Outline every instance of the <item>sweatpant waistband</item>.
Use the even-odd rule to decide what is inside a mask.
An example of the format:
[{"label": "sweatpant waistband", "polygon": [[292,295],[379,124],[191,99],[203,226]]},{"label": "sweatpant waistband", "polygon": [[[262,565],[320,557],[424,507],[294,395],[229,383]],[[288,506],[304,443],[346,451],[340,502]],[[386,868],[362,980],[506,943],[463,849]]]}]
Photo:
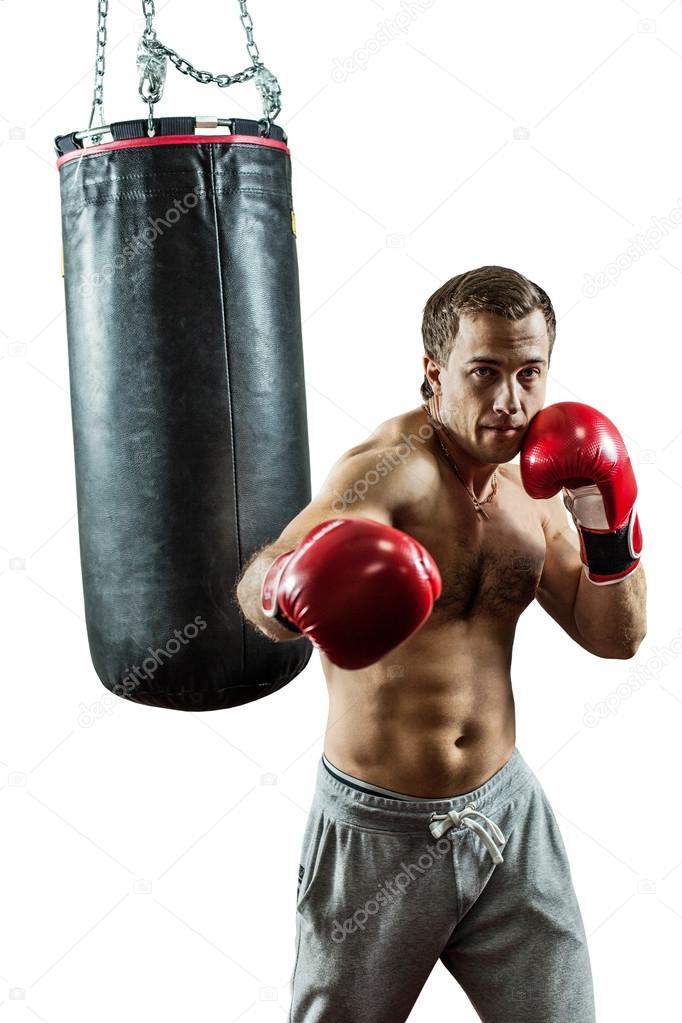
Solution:
[{"label": "sweatpant waistband", "polygon": [[422,832],[431,814],[443,815],[453,810],[456,814],[469,807],[488,812],[507,801],[535,776],[516,745],[508,761],[478,788],[456,796],[420,801],[397,799],[359,790],[330,774],[320,757],[318,769],[314,803],[331,817],[356,825],[382,831]]}]

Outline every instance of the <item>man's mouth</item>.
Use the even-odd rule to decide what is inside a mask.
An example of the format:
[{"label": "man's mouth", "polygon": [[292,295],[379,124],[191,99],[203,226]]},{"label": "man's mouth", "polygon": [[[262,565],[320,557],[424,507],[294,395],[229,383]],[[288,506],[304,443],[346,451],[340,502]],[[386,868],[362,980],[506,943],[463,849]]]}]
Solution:
[{"label": "man's mouth", "polygon": [[510,437],[515,435],[521,431],[521,427],[515,427],[511,428],[507,427],[498,427],[484,426],[484,429],[495,433],[503,437]]}]

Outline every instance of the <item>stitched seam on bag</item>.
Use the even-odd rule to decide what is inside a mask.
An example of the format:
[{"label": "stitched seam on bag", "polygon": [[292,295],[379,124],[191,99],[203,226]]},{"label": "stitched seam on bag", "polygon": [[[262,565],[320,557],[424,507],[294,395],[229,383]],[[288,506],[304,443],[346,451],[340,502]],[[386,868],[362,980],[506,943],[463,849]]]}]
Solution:
[{"label": "stitched seam on bag", "polygon": [[[222,259],[217,205],[215,201],[217,193],[214,186],[211,190],[214,221],[214,226],[222,320],[222,327],[225,357],[227,410],[230,424],[231,458],[233,485],[233,507],[237,564],[241,567],[243,563],[240,539],[240,529],[239,508],[237,498],[238,491],[236,454],[234,434],[234,420],[231,397],[231,378],[229,360],[228,330],[226,300],[223,284]],[[245,671],[247,641],[245,616],[240,615],[240,633],[241,637],[240,650],[241,672]],[[213,150],[209,150],[211,181],[213,186],[215,169]]]},{"label": "stitched seam on bag", "polygon": [[[115,181],[119,181],[143,179],[151,179],[159,177],[172,177],[190,175],[200,178],[204,172],[193,169],[184,170],[178,169],[166,171],[146,171],[135,174],[127,174],[104,178],[96,182],[84,183],[83,187],[96,187],[101,184],[108,184]],[[244,177],[265,178],[272,176],[260,171],[235,170],[231,173],[227,172],[219,172],[215,175],[216,179],[231,177],[240,178]]]},{"label": "stitched seam on bag", "polygon": [[[217,694],[235,691],[242,689],[247,689],[260,688],[267,689],[278,683],[268,682],[246,682],[244,683],[235,683],[224,687],[212,689],[208,692],[209,697]],[[188,696],[194,696],[202,690],[186,688],[177,690],[144,690],[145,694],[152,697],[165,697],[182,698]],[[282,687],[288,683],[282,683],[280,687]],[[105,688],[110,688],[106,684]],[[112,685],[116,685],[115,681]]]},{"label": "stitched seam on bag", "polygon": [[[195,151],[200,147],[202,148],[208,145],[213,147],[218,146],[233,148],[233,147],[250,146],[254,149],[254,144],[242,142],[215,142],[211,140],[198,143],[172,143],[173,148],[179,150],[188,150]],[[255,142],[255,152],[259,153],[265,150],[279,152],[285,156],[289,155],[277,146],[265,146]],[[106,152],[131,152],[141,149],[159,148],[155,147],[133,146],[135,147],[128,147],[127,150],[111,150]],[[104,151],[102,154],[89,154],[92,155],[107,155]],[[212,156],[213,150],[208,150]]]},{"label": "stitched seam on bag", "polygon": [[[203,148],[207,145],[214,146],[221,146],[227,148],[250,146],[255,151],[251,154],[256,160],[263,149],[280,153],[285,157],[289,155],[286,151],[278,146],[263,146],[257,143],[233,143],[208,141],[199,143],[170,143],[174,150],[196,152],[199,148]],[[79,159],[94,159],[99,157],[124,153],[133,153],[139,150],[148,151],[152,148],[165,148],[159,147],[132,146],[108,150],[104,150],[99,153],[90,153],[85,150]],[[75,160],[67,162],[66,166]],[[214,150],[209,150],[210,154]]]},{"label": "stitched seam on bag", "polygon": [[[146,191],[144,192],[124,192],[109,196],[86,199],[76,204],[64,206],[64,212],[74,212],[92,206],[102,206],[122,200],[140,200],[146,198],[181,198],[176,191]],[[211,194],[218,195],[254,194],[281,198],[291,202],[288,193],[271,190],[248,188],[241,188],[237,189],[217,189]],[[208,198],[209,193],[202,191],[193,193],[199,197]]]}]

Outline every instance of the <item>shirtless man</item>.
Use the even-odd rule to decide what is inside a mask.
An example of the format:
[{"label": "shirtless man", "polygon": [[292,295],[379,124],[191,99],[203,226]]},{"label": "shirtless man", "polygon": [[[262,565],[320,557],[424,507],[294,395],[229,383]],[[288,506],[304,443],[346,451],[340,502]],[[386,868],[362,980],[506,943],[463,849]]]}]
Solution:
[{"label": "shirtless man", "polygon": [[[236,593],[246,617],[273,640],[288,641],[304,632],[318,645],[329,694],[329,715],[315,794],[304,834],[297,905],[297,945],[289,1023],[403,1023],[438,958],[446,965],[486,1023],[592,1023],[595,1017],[591,971],[584,929],[559,828],[541,785],[515,746],[514,701],[510,671],[516,622],[533,597],[578,644],[600,658],[632,658],[645,634],[645,578],[638,558],[621,559],[609,576],[609,552],[596,568],[583,562],[578,535],[567,524],[571,502],[601,503],[597,488],[565,490],[546,500],[529,497],[513,458],[520,453],[530,422],[542,408],[556,322],[547,294],[514,270],[484,266],[454,278],[432,295],[424,309],[424,405],[382,423],[369,438],[339,458],[314,500],[245,568]],[[616,534],[602,523],[600,537],[610,543]],[[286,567],[305,536],[304,555]],[[370,636],[386,649],[378,657]]]}]

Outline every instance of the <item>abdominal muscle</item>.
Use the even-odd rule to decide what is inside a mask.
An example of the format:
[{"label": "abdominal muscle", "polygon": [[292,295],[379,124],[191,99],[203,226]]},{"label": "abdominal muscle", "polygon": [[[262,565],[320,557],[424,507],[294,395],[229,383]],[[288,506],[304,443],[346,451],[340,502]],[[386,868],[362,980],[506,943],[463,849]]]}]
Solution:
[{"label": "abdominal muscle", "polygon": [[441,798],[464,793],[480,786],[507,762],[515,746],[515,713],[510,671],[515,622],[507,627],[498,620],[439,621],[435,614],[418,633],[371,667],[357,671],[341,670],[321,654],[330,700],[324,748],[325,757],[340,770],[373,784],[412,796]]}]

